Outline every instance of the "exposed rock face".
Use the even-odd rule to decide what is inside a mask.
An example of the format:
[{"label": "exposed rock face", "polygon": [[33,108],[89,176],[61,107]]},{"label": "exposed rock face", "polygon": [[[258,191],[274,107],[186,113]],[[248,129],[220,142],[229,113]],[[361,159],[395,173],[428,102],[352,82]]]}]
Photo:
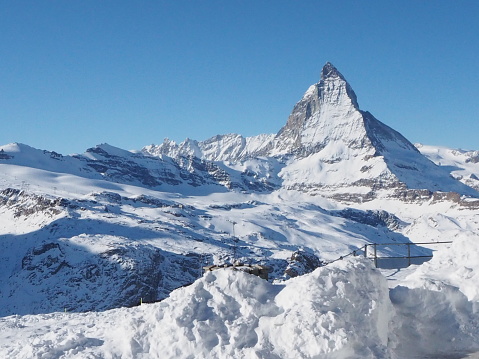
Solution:
[{"label": "exposed rock face", "polygon": [[32,215],[40,212],[50,216],[58,215],[61,211],[69,206],[69,201],[62,198],[47,198],[43,196],[28,194],[24,191],[18,189],[8,188],[0,192],[0,206],[4,206],[12,208],[14,212],[14,217],[18,217]]},{"label": "exposed rock face", "polygon": [[[140,301],[151,302],[163,299],[173,290],[180,286],[193,282],[199,275],[199,254],[181,255],[167,252],[147,245],[139,245],[134,243],[117,245],[97,254],[89,253],[67,241],[51,241],[30,249],[21,260],[21,269],[14,272],[11,277],[11,286],[7,286],[12,303],[19,303],[2,309],[1,315],[29,313],[33,307],[37,313],[66,310],[71,311],[97,311],[118,307],[139,305]],[[28,306],[23,307],[25,290],[32,294]],[[35,296],[43,299],[36,302]]]},{"label": "exposed rock face", "polygon": [[288,265],[284,272],[287,277],[296,277],[303,274],[310,273],[319,267],[323,265],[319,258],[315,255],[306,251],[300,250],[294,252],[288,262]]},{"label": "exposed rock face", "polygon": [[468,154],[469,158],[465,161],[467,162],[474,163],[479,163],[479,151],[470,151]]},{"label": "exposed rock face", "polygon": [[337,212],[332,214],[345,218],[361,223],[369,225],[376,227],[381,226],[386,227],[391,230],[397,230],[400,226],[401,222],[399,218],[392,214],[386,211],[382,210],[378,210],[374,211],[370,210],[365,211],[361,211],[350,208],[348,208]]},{"label": "exposed rock face", "polygon": [[[93,168],[103,176],[116,182],[121,182],[127,179],[147,187],[176,186],[185,184],[193,187],[208,186],[215,186],[222,187],[228,190],[253,191],[271,191],[279,187],[263,173],[251,169],[240,171],[209,160],[203,159],[194,155],[180,156],[174,159],[169,157],[164,158],[148,156],[141,154],[126,154],[127,158],[107,152],[109,146],[101,145],[87,151],[87,153],[94,153],[98,155],[87,160],[87,165]],[[216,191],[222,191],[219,187]]]},{"label": "exposed rock face", "polygon": [[0,160],[8,160],[13,158],[13,156],[8,155],[2,148],[0,151]]}]

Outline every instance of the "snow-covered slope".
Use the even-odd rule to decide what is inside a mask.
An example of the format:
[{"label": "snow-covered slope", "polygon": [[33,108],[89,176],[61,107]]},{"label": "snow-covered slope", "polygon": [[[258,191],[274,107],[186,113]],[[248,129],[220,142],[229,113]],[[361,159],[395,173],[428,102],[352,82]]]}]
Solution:
[{"label": "snow-covered slope", "polygon": [[[238,259],[247,262],[268,264],[272,269],[271,278],[287,278],[290,273],[303,273],[313,270],[321,261],[328,262],[361,247],[366,243],[408,242],[408,238],[399,233],[404,224],[400,219],[385,211],[351,209],[327,200],[284,191],[271,194],[226,193],[206,196],[186,196],[159,192],[138,187],[117,184],[106,192],[109,182],[102,180],[91,180],[68,175],[65,187],[41,187],[51,178],[50,172],[24,169],[23,177],[16,180],[23,183],[28,178],[29,187],[38,193],[11,188],[0,191],[0,227],[2,239],[0,243],[0,311],[1,315],[51,312],[67,308],[74,311],[99,310],[120,306],[135,305],[141,298],[152,301],[164,298],[175,288],[190,283],[200,275],[203,266],[207,264],[220,264]],[[431,252],[418,247],[413,253],[426,254]],[[384,248],[383,253],[394,253],[395,249]],[[59,197],[54,192],[60,192],[66,196]],[[9,183],[20,187],[24,184]],[[308,257],[317,258],[309,262]]]},{"label": "snow-covered slope", "polygon": [[[149,190],[141,187],[17,166],[4,165],[0,181],[10,187],[0,192],[0,259],[0,306],[2,315],[51,312],[67,308],[74,311],[97,310],[137,304],[142,297],[147,302],[164,298],[175,288],[190,283],[199,276],[203,265],[230,262],[237,259],[247,262],[266,264],[272,268],[271,279],[287,278],[289,274],[312,271],[318,263],[334,260],[369,243],[383,243],[416,241],[421,242],[444,240],[441,236],[445,231],[433,228],[428,224],[454,222],[458,231],[466,233],[478,231],[479,223],[473,221],[475,210],[462,207],[451,201],[438,201],[431,203],[405,203],[399,200],[375,200],[354,208],[323,198],[288,190],[279,190],[270,194],[257,194],[230,192],[192,196]],[[381,247],[380,255],[404,255],[398,247]],[[412,254],[429,255],[432,250],[413,246]],[[439,211],[444,217],[436,218]]]},{"label": "snow-covered slope", "polygon": [[[35,168],[40,170],[92,179],[100,179],[112,182],[155,189],[168,192],[197,193],[209,193],[224,192],[229,190],[240,191],[271,191],[279,186],[276,173],[268,168],[269,164],[274,165],[275,161],[256,160],[237,166],[215,163],[192,156],[175,159],[165,156],[155,157],[120,149],[106,144],[102,144],[87,150],[83,155],[63,156],[57,153],[39,150],[23,144],[14,143],[0,147],[0,164],[11,167],[9,171],[5,171],[7,175],[11,171],[15,172],[14,166],[20,173],[22,168]],[[257,168],[261,172],[254,172]]]},{"label": "snow-covered slope", "polygon": [[367,263],[342,262],[280,285],[274,285],[252,275],[226,270],[210,272],[190,286],[176,291],[164,302],[127,309],[122,309],[99,313],[76,314],[62,313],[43,316],[8,317],[0,320],[0,356],[19,358],[37,357],[186,358],[336,358],[340,357],[387,358],[387,325],[391,315],[386,280]]},{"label": "snow-covered slope", "polygon": [[416,145],[420,152],[432,161],[437,165],[442,167],[450,172],[453,177],[467,185],[479,191],[479,151],[468,151],[457,149],[452,149],[444,147],[430,146],[419,144]]}]

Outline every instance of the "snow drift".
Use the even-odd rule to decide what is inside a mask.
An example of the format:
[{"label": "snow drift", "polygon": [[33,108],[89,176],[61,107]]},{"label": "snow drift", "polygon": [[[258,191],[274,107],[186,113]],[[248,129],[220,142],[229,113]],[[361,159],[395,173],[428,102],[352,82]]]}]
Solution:
[{"label": "snow drift", "polygon": [[387,356],[387,326],[391,315],[386,279],[366,261],[356,260],[339,262],[319,269],[310,274],[290,280],[282,284],[271,284],[255,276],[225,269],[209,272],[190,286],[176,290],[163,302],[132,308],[117,309],[99,313],[83,313],[77,314],[61,313],[33,316],[11,316],[0,320],[0,356],[7,358],[250,358],[345,358],[350,357],[375,358]]},{"label": "snow drift", "polygon": [[225,269],[208,272],[190,286],[175,290],[162,302],[101,312],[79,313],[60,313],[5,317],[0,319],[0,357],[11,358],[252,358],[316,358],[335,359],[358,358],[404,359],[419,358],[464,358],[467,354],[479,350],[477,301],[471,301],[456,287],[430,279],[427,286],[410,278],[390,290],[385,277],[368,260],[356,257],[319,268],[313,272],[281,283],[273,284],[246,273]]}]

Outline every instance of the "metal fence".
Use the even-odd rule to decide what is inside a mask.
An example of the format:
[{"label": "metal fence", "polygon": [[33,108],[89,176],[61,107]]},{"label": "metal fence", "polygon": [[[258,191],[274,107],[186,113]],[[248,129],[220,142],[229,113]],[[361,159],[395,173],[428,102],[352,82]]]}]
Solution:
[{"label": "metal fence", "polygon": [[[361,255],[374,261],[376,268],[389,269],[394,269],[405,268],[413,264],[421,264],[433,257],[432,250],[429,246],[434,246],[440,244],[449,244],[453,241],[440,241],[436,242],[420,242],[414,243],[410,242],[397,243],[369,243],[361,247],[356,249],[349,253],[331,261],[324,261],[322,265],[327,265],[351,256],[361,256]],[[399,255],[402,248],[405,248],[404,255]],[[417,253],[418,252],[421,254],[412,254],[413,251]],[[424,245],[428,247],[420,247],[420,245]],[[394,249],[389,247],[397,247]]]},{"label": "metal fence", "polygon": [[[359,249],[359,250],[364,252],[364,257],[373,259],[376,268],[404,268],[409,266],[412,264],[421,264],[429,260],[434,255],[430,254],[421,254],[411,255],[411,250],[413,249],[417,251],[419,249],[426,250],[430,249],[426,247],[417,247],[424,245],[428,246],[442,244],[449,244],[453,242],[449,241],[442,241],[440,242],[394,243],[375,243],[367,244]],[[391,255],[384,255],[385,251],[381,248],[387,249],[395,246],[401,246],[395,251],[391,251]],[[400,252],[401,247],[405,248],[405,255],[400,255],[396,253]],[[383,255],[377,253],[382,251]]]}]

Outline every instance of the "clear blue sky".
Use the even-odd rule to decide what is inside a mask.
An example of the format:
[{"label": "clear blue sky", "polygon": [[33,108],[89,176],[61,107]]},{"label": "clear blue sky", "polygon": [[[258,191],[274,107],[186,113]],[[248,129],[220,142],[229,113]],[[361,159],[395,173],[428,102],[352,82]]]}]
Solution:
[{"label": "clear blue sky", "polygon": [[239,133],[248,136],[264,133],[275,133],[284,125],[291,110],[309,86],[318,81],[321,68],[328,61],[332,62],[347,79],[357,94],[360,107],[400,132],[413,142],[467,149],[479,149],[479,1],[446,0],[426,1],[340,1],[267,1],[259,0],[229,1],[158,1],[44,1],[0,0],[0,143],[21,142],[37,148],[51,150],[64,154],[81,153],[89,147],[105,142],[126,149],[139,149],[145,145],[162,142],[165,137],[178,141],[188,138],[204,140],[216,134]]}]

